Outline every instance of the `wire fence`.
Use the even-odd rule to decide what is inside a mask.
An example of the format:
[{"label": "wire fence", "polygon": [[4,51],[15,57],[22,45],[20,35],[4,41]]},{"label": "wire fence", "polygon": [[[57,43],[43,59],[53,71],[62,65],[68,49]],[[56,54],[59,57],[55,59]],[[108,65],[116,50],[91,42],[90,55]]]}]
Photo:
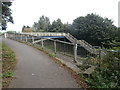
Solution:
[{"label": "wire fence", "polygon": [[44,41],[44,47],[45,47],[49,49],[54,50],[55,53],[59,52],[60,53],[72,56],[73,54],[74,56],[74,45],[71,43],[66,42],[58,40],[50,39],[48,39]]}]

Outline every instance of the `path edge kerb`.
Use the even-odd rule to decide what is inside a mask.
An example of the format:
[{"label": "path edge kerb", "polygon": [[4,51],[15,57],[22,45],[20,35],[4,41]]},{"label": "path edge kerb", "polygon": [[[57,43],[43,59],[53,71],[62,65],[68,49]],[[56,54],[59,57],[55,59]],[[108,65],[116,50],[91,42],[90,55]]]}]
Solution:
[{"label": "path edge kerb", "polygon": [[85,80],[78,75],[78,74],[81,72],[77,71],[74,70],[62,61],[61,60],[60,58],[53,56],[47,51],[43,48],[38,47],[31,43],[23,41],[13,39],[9,39],[12,40],[17,41],[21,43],[32,47],[36,49],[41,51],[46,54],[54,61],[56,61],[54,62],[58,64],[69,72],[70,72],[70,73],[73,79],[74,78],[75,79],[79,86],[85,89],[86,88],[88,88],[87,83],[86,85]]}]

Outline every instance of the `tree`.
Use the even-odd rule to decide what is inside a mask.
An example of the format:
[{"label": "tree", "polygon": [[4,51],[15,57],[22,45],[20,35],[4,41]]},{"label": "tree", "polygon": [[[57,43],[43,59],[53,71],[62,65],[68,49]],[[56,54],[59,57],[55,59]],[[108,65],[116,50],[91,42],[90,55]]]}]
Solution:
[{"label": "tree", "polygon": [[24,29],[27,27],[25,26],[22,27],[22,32],[24,32]]},{"label": "tree", "polygon": [[23,26],[22,28],[22,32],[32,32],[32,29],[28,26]]},{"label": "tree", "polygon": [[64,32],[64,26],[60,19],[56,19],[58,20],[52,22],[52,24],[49,28],[49,31],[52,32]]},{"label": "tree", "polygon": [[7,31],[7,33],[18,33],[15,31]]},{"label": "tree", "polygon": [[12,4],[13,3],[9,0],[8,1],[10,2],[1,2],[0,0],[0,6],[2,6],[2,9],[0,10],[0,14],[3,14],[1,16],[3,17],[0,19],[1,21],[0,20],[0,25],[2,28],[2,30],[6,30],[7,26],[8,21],[9,22],[13,23],[13,19],[12,14],[10,7]]},{"label": "tree", "polygon": [[117,41],[119,41],[120,43],[120,27],[118,28],[117,37]]},{"label": "tree", "polygon": [[115,33],[117,29],[116,26],[113,25],[113,21],[108,19],[109,18],[102,18],[101,16],[91,13],[93,14],[88,14],[87,16],[83,17],[79,17],[74,20],[72,24],[73,29],[74,30],[70,31],[72,35],[73,34],[77,39],[81,39],[85,40],[93,45],[96,45],[100,46],[104,45],[105,47],[105,44],[109,44],[111,41],[115,39]]},{"label": "tree", "polygon": [[38,25],[37,21],[36,23],[35,21],[32,27],[33,31],[36,32],[37,32],[38,28],[37,24]]},{"label": "tree", "polygon": [[27,28],[30,28],[28,25]]},{"label": "tree", "polygon": [[71,28],[71,23],[70,25],[67,21],[67,23],[63,24],[63,32],[67,33],[71,33],[68,31],[71,31],[72,27]]},{"label": "tree", "polygon": [[47,32],[48,30],[49,24],[50,26],[50,21],[48,17],[44,16],[41,16],[38,21],[39,22],[34,22],[33,26],[34,30],[34,31],[41,32],[39,31],[43,31]]}]

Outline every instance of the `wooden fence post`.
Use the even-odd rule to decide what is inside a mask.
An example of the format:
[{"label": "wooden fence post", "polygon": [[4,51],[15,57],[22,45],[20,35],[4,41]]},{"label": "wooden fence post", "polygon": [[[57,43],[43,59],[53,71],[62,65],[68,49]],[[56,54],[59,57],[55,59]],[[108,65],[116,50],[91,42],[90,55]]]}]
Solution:
[{"label": "wooden fence post", "polygon": [[77,62],[77,44],[74,44],[74,61]]},{"label": "wooden fence post", "polygon": [[44,43],[42,38],[42,49],[44,47]]},{"label": "wooden fence post", "polygon": [[[65,48],[66,48],[66,44],[64,43],[64,54],[65,56],[65,50],[67,52]],[[66,41],[66,39],[64,37],[64,41],[65,43]]]},{"label": "wooden fence post", "polygon": [[54,51],[56,55],[56,41],[54,39]]},{"label": "wooden fence post", "polygon": [[27,35],[26,37],[26,43],[27,41]]},{"label": "wooden fence post", "polygon": [[21,36],[20,40],[21,39],[22,42],[22,35],[19,36]]},{"label": "wooden fence post", "polygon": [[6,34],[5,32],[4,37],[7,38],[7,33]]},{"label": "wooden fence post", "polygon": [[16,35],[16,41],[18,37],[18,36],[17,32]]},{"label": "wooden fence post", "polygon": [[13,38],[15,41],[15,33],[12,35],[14,36]]},{"label": "wooden fence post", "polygon": [[32,43],[34,43],[34,36],[32,36]]}]

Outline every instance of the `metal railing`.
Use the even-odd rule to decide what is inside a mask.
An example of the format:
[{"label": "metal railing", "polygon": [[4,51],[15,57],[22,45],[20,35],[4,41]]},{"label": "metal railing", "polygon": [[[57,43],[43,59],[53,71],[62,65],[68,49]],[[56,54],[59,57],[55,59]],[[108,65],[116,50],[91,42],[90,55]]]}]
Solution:
[{"label": "metal railing", "polygon": [[27,32],[29,33],[25,32],[23,33],[21,33],[17,34],[19,33],[12,35],[14,34],[9,34],[9,37],[14,37],[16,34],[19,38],[20,36],[22,40],[22,37],[19,35],[26,36],[64,36],[65,37],[70,41],[75,44],[79,44],[80,45],[84,48],[89,52],[93,54],[97,54],[96,55],[100,53],[91,45],[84,40],[78,40],[73,36],[69,33],[58,33],[44,32]]},{"label": "metal railing", "polygon": [[97,50],[91,45],[85,41],[83,40],[78,40],[70,34],[68,32],[65,36],[67,39],[74,43],[79,44],[91,53],[94,54],[98,54]]},{"label": "metal railing", "polygon": [[24,34],[28,35],[29,33],[29,35],[40,36],[65,36],[65,33],[57,33],[45,32],[28,32],[30,33],[25,32],[20,34]]}]

